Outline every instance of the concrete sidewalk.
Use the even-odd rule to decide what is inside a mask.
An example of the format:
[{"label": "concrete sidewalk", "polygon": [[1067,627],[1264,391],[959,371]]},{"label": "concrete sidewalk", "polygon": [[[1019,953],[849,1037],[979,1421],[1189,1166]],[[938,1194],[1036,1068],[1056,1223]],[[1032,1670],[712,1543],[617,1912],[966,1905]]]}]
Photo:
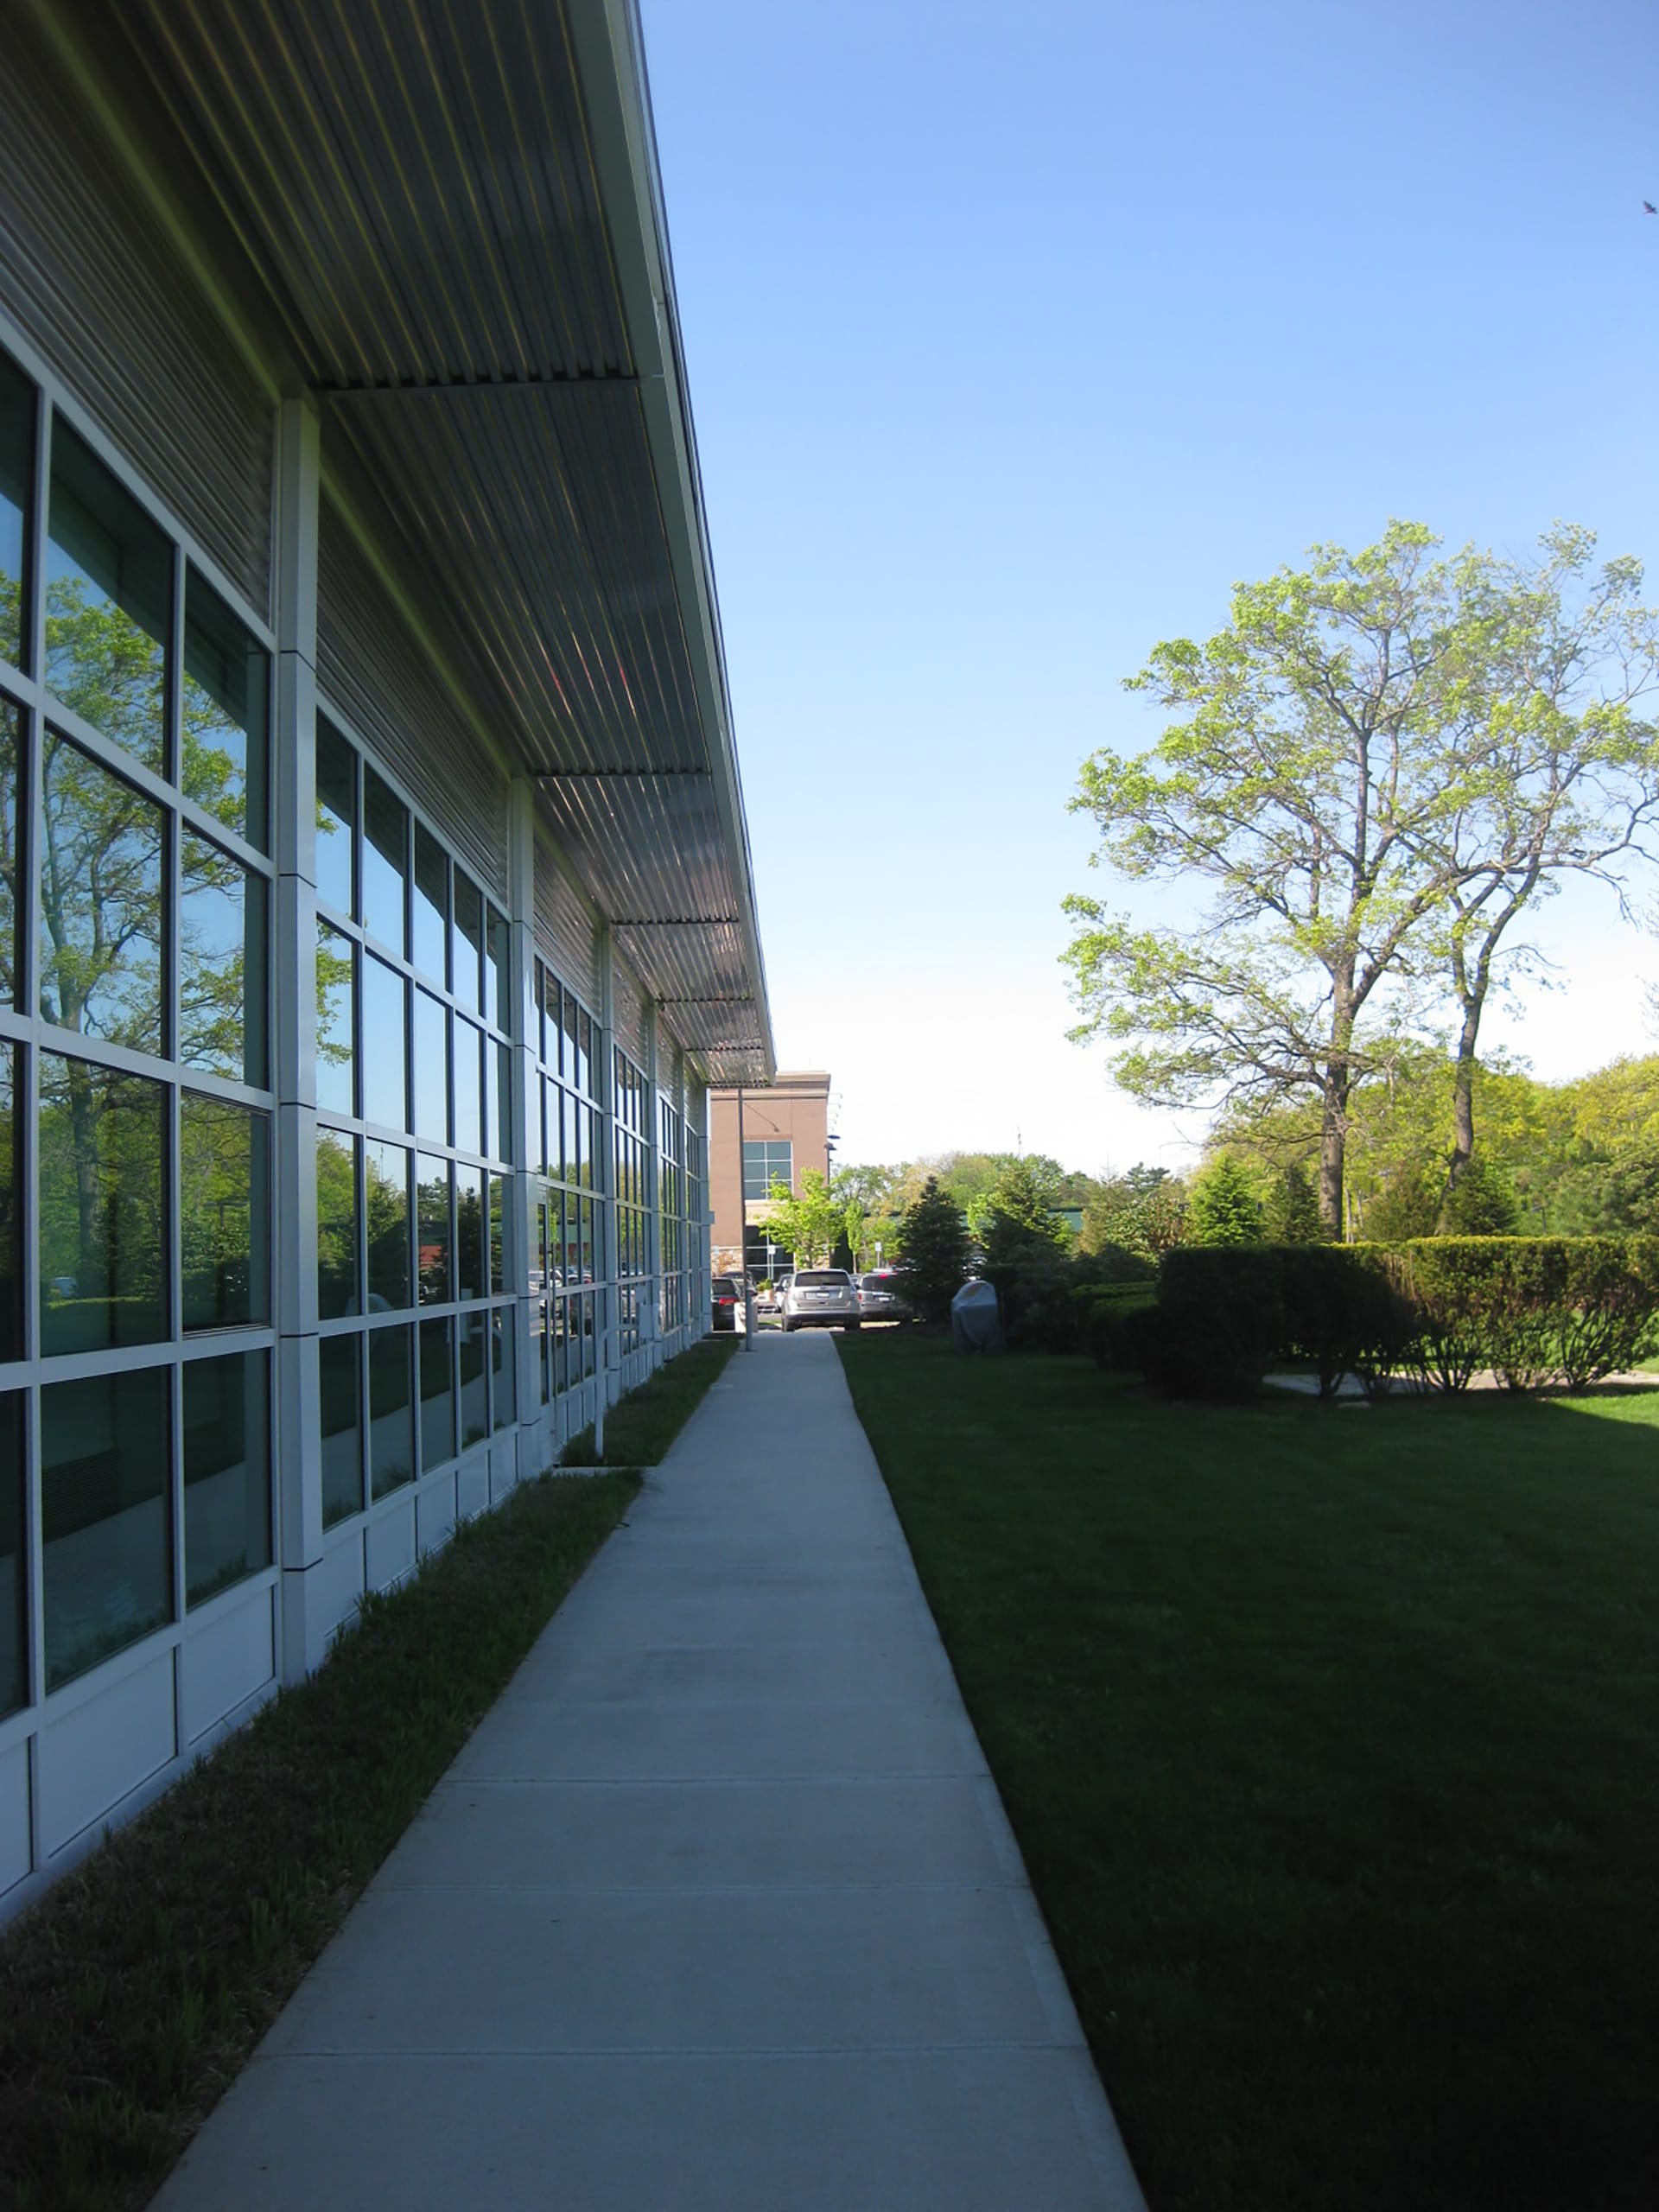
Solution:
[{"label": "concrete sidewalk", "polygon": [[810,1333],[741,1351],[380,1873],[156,2202],[164,2212],[417,2212],[472,2205],[512,2212],[1135,2212],[1141,2202],[833,1346]]}]

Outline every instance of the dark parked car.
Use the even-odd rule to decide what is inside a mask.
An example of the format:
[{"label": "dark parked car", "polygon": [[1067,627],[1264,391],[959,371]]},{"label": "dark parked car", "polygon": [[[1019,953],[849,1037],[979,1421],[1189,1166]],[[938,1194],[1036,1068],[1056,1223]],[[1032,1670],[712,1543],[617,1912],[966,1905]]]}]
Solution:
[{"label": "dark parked car", "polygon": [[728,1275],[715,1277],[713,1281],[712,1325],[715,1332],[734,1332],[738,1326],[738,1318],[743,1306],[743,1287],[738,1278]]},{"label": "dark parked car", "polygon": [[901,1279],[894,1269],[884,1268],[866,1273],[858,1278],[858,1296],[861,1318],[867,1320],[908,1321],[912,1318],[912,1308],[902,1293]]}]

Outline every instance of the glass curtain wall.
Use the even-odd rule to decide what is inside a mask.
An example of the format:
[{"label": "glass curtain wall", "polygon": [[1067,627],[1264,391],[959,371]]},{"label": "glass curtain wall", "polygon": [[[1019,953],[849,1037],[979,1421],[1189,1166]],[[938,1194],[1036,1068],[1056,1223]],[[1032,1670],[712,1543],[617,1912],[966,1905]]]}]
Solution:
[{"label": "glass curtain wall", "polygon": [[619,1355],[639,1349],[652,1291],[648,1224],[653,1195],[651,1189],[648,1114],[649,1089],[644,1074],[620,1048],[613,1048],[613,1108]]},{"label": "glass curtain wall", "polygon": [[317,738],[317,1204],[321,1445],[325,1526],[340,1522],[518,1420],[508,1255],[512,1008],[508,923],[431,830],[339,728],[320,715]]},{"label": "glass curtain wall", "polygon": [[688,1315],[685,1217],[685,1185],[682,1119],[669,1096],[658,1095],[660,1325],[664,1337],[683,1327]]},{"label": "glass curtain wall", "polygon": [[[233,607],[181,542],[6,355],[0,353],[0,1716],[42,1696],[272,1564],[270,1364],[272,1348],[270,756],[271,639],[248,611]],[[41,1618],[29,1615],[34,1580],[23,1539],[30,1453],[38,1455]]]},{"label": "glass curtain wall", "polygon": [[547,1308],[545,1325],[539,1332],[546,1353],[544,1392],[556,1398],[594,1376],[598,1370],[604,1242],[600,1145],[603,1123],[598,1097],[601,1026],[571,991],[539,960],[535,977],[541,1076],[541,1174],[537,1186],[537,1259]]}]

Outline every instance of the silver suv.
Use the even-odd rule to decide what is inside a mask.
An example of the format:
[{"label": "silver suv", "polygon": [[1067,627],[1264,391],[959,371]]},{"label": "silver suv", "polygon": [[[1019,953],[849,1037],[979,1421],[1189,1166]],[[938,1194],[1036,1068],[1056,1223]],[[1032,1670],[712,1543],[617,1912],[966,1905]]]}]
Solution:
[{"label": "silver suv", "polygon": [[850,1275],[845,1270],[829,1268],[798,1270],[781,1299],[782,1327],[785,1332],[808,1326],[842,1326],[856,1332],[860,1325],[861,1315],[858,1292]]},{"label": "silver suv", "polygon": [[871,1320],[908,1321],[912,1318],[912,1310],[900,1287],[902,1279],[893,1269],[879,1269],[859,1276],[857,1285],[859,1303],[862,1318]]}]

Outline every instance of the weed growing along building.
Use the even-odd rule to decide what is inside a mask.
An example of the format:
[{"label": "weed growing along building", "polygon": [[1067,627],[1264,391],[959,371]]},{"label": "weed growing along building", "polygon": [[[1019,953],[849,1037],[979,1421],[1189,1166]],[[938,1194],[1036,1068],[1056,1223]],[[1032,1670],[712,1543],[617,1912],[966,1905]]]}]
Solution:
[{"label": "weed growing along building", "polygon": [[0,1915],[325,1649],[357,1602],[554,1455],[594,1412],[707,1325],[706,1086],[771,1074],[764,970],[635,12],[629,0],[447,9],[428,0],[181,11],[159,0],[22,0],[0,85]]}]

